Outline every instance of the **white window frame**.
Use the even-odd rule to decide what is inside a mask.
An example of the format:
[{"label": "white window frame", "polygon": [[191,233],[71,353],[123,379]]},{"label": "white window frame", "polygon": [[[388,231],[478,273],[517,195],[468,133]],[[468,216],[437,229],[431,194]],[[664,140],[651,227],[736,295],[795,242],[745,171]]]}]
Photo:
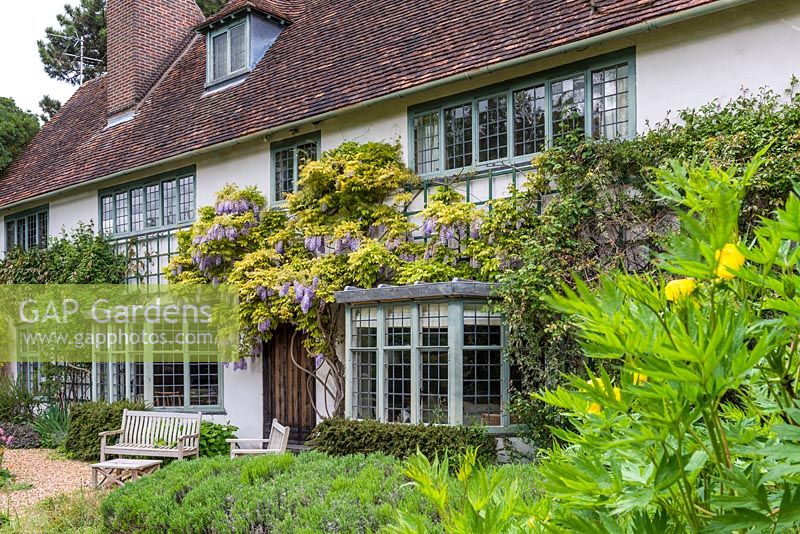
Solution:
[{"label": "white window frame", "polygon": [[[5,250],[8,251],[13,247],[17,246],[25,250],[31,249],[30,243],[28,221],[30,217],[34,217],[35,234],[34,247],[46,248],[49,237],[49,204],[35,208],[5,216],[3,220],[4,223],[3,228],[5,239]],[[22,227],[22,238],[23,242],[19,243],[17,239],[20,224]],[[41,227],[42,221],[40,216],[44,215],[44,233]],[[9,236],[9,225],[14,229],[10,231],[13,235]]]},{"label": "white window frame", "polygon": [[[247,16],[241,19],[237,19],[217,29],[210,31],[206,34],[207,63],[206,70],[206,87],[215,86],[240,76],[250,71],[251,57],[251,39],[250,35],[251,29],[250,17]],[[244,67],[235,71],[230,70],[231,66],[232,50],[230,44],[230,30],[241,24],[245,24],[245,63]],[[213,42],[214,38],[223,34],[227,34],[227,73],[219,78],[214,78],[214,51]]]}]

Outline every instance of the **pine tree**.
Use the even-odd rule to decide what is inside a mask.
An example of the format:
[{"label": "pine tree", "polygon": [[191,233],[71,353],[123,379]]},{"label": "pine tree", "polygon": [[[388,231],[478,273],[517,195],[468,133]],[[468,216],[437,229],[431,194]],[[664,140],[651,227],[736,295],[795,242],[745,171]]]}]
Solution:
[{"label": "pine tree", "polygon": [[[57,15],[58,28],[47,27],[45,38],[37,42],[40,57],[46,73],[52,78],[75,85],[98,76],[106,70],[106,19],[105,14],[106,0],[80,0],[79,6],[66,5],[64,13]],[[197,0],[198,5],[206,16],[215,13],[225,4],[227,0]],[[83,40],[84,67],[82,78],[80,70],[81,40]]]}]

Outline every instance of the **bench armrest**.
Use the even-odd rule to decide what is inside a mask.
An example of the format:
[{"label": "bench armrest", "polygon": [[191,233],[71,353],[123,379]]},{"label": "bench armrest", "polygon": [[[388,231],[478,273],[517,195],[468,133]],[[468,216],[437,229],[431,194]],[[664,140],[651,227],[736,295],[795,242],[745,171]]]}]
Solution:
[{"label": "bench armrest", "polygon": [[200,437],[200,433],[194,433],[196,434],[183,435],[178,437],[177,439],[179,442],[188,440],[194,438],[198,438]]},{"label": "bench armrest", "polygon": [[226,439],[226,443],[237,443],[242,442],[249,443],[247,442],[254,443],[266,443],[270,441],[269,439],[255,438],[234,438],[230,439]]},{"label": "bench armrest", "polygon": [[123,429],[117,429],[119,430],[106,431],[98,433],[99,437],[103,437],[120,434],[123,432]]}]

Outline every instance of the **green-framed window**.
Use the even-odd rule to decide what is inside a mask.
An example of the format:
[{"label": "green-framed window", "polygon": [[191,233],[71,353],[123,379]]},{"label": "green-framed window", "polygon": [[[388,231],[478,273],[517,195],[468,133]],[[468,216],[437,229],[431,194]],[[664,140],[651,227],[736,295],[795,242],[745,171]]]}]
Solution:
[{"label": "green-framed window", "polygon": [[346,308],[346,384],[345,409],[348,417],[392,422],[442,424],[479,424],[499,428],[508,426],[509,369],[503,353],[504,334],[501,318],[486,301],[449,300],[445,301],[429,301],[391,302]]},{"label": "green-framed window", "polygon": [[14,247],[21,247],[25,250],[36,247],[43,247],[47,246],[48,238],[49,208],[47,205],[4,217],[6,232],[5,236],[6,251]]},{"label": "green-framed window", "polygon": [[635,64],[633,51],[624,51],[502,84],[410,108],[410,162],[413,169],[422,176],[527,161],[560,138],[571,133],[583,133],[594,138],[627,138],[635,133],[635,113],[634,98]]},{"label": "green-framed window", "polygon": [[163,282],[163,270],[177,250],[176,231],[191,225],[196,217],[196,188],[194,167],[189,167],[144,180],[101,191],[99,195],[99,219],[101,232],[113,238],[119,250],[130,258],[129,282],[156,284]]},{"label": "green-framed window", "polygon": [[169,173],[151,179],[101,191],[99,195],[99,210],[100,230],[105,234],[111,236],[137,235],[154,230],[182,226],[195,220],[195,171],[193,167]]},{"label": "green-framed window", "polygon": [[296,192],[300,169],[308,162],[318,159],[320,150],[320,132],[314,132],[307,135],[299,136],[271,144],[271,196],[273,204],[285,201],[287,194]]},{"label": "green-framed window", "polygon": [[[154,409],[219,411],[223,409],[223,367],[217,360],[216,346],[201,343],[186,345],[171,344],[155,345],[143,343],[141,337],[131,336],[131,342],[126,344],[124,337],[119,340],[115,341],[113,353],[109,347],[97,347],[93,349],[92,395],[95,400],[105,400],[111,402],[124,399],[143,402]],[[130,332],[139,332],[158,337],[165,335],[167,339],[176,339],[176,332],[167,330],[178,328],[184,336],[191,335],[190,326],[183,324],[160,324],[129,325]],[[108,333],[118,333],[117,326],[108,326]]]},{"label": "green-framed window", "polygon": [[215,85],[243,74],[249,70],[250,60],[250,17],[243,17],[207,33],[207,85]]}]

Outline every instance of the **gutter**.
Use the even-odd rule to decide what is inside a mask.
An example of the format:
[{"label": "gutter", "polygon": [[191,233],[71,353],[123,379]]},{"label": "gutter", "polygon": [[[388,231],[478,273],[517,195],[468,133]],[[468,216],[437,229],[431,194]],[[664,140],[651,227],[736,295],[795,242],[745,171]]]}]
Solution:
[{"label": "gutter", "polygon": [[334,118],[341,114],[356,111],[397,99],[401,99],[418,93],[491,73],[534,61],[544,59],[631,36],[677,23],[751,3],[757,0],[718,0],[711,3],[629,26],[574,42],[489,65],[458,74],[439,79],[313,116],[272,127],[226,141],[186,152],[157,161],[114,173],[0,207],[0,211],[5,212],[17,206],[30,204],[34,201],[44,201],[95,184],[108,181],[159,166],[167,165],[207,153],[249,142],[278,131],[293,128]]}]

